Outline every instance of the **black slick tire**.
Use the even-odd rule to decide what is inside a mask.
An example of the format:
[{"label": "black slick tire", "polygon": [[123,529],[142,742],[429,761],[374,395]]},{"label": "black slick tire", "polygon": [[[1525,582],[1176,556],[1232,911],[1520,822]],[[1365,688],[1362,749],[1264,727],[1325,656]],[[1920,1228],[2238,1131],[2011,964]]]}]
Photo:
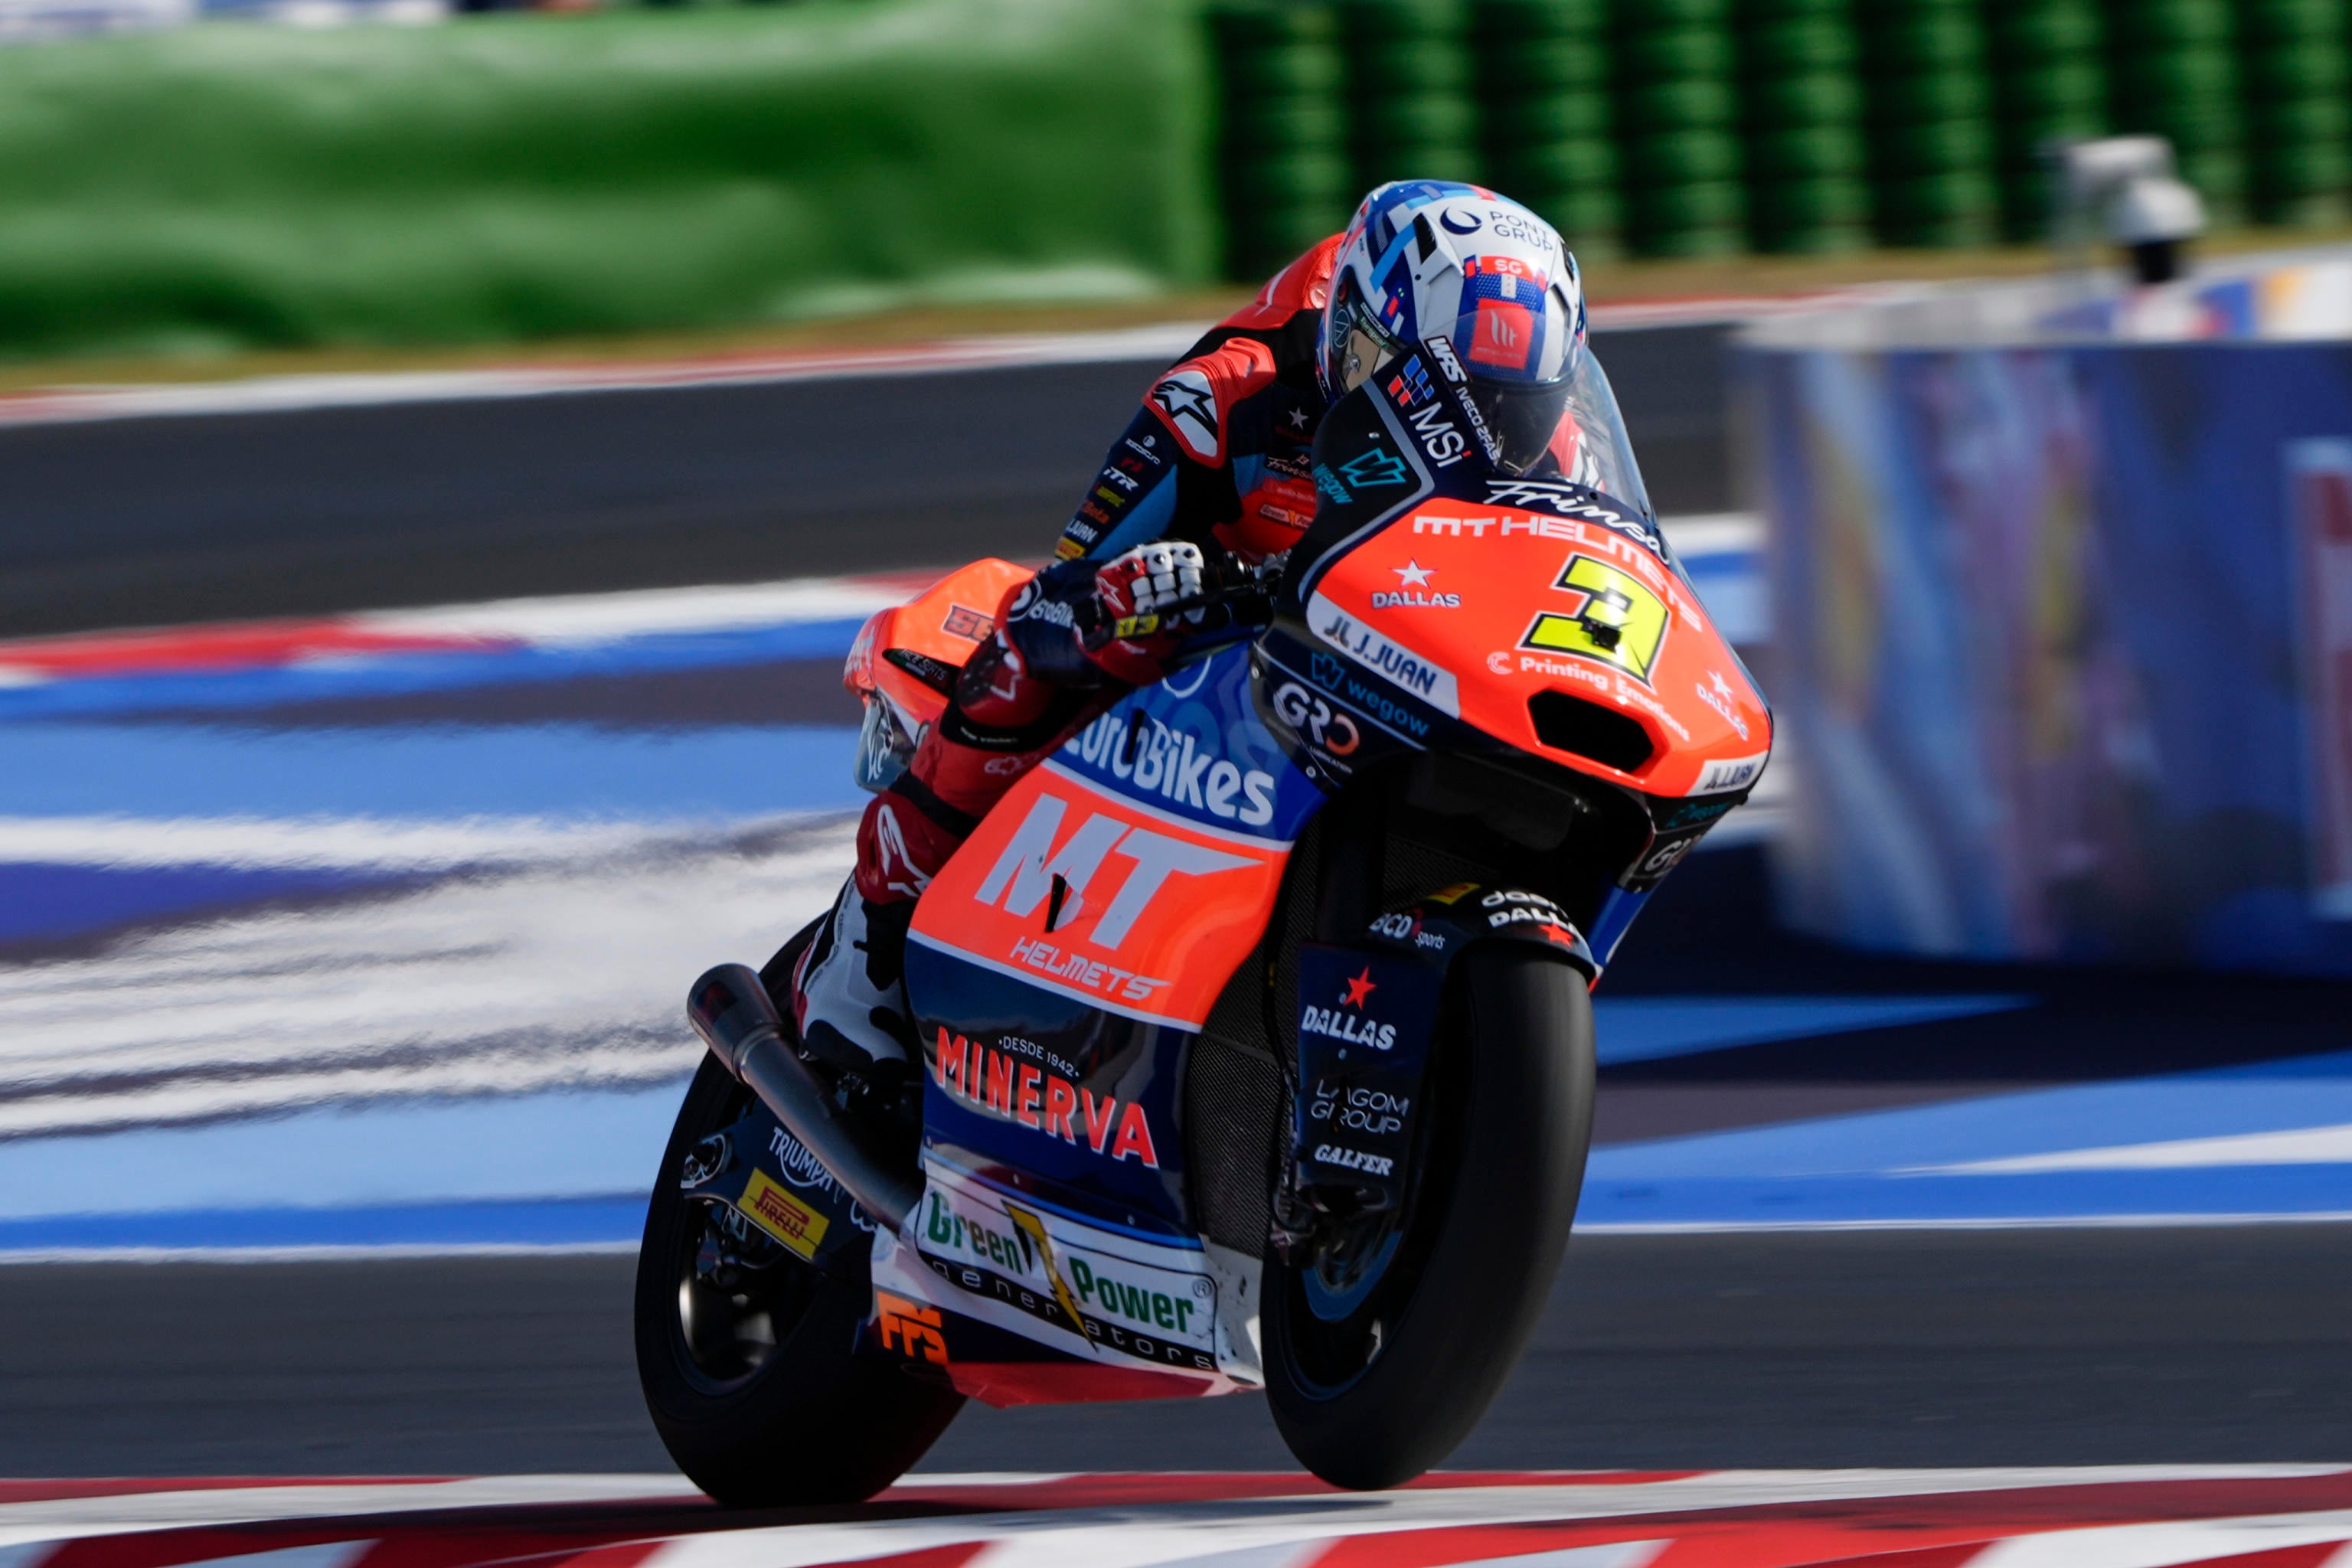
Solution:
[{"label": "black slick tire", "polygon": [[1354,1489],[1394,1487],[1441,1462],[1478,1422],[1515,1365],[1540,1315],[1569,1238],[1590,1142],[1594,1083],[1592,1015],[1582,973],[1528,945],[1497,943],[1469,948],[1454,964],[1431,1058],[1420,1175],[1394,1258],[1363,1313],[1378,1312],[1377,1350],[1353,1372],[1335,1377],[1322,1346],[1334,1330],[1315,1321],[1298,1268],[1267,1258],[1262,1323],[1269,1403],[1281,1435],[1297,1460],[1328,1483]]},{"label": "black slick tire", "polygon": [[745,1376],[715,1379],[698,1364],[688,1344],[681,1312],[681,1270],[705,1225],[698,1206],[679,1194],[681,1163],[703,1135],[732,1121],[743,1091],[715,1058],[703,1059],[674,1126],[650,1205],[635,1288],[635,1340],[640,1379],[652,1421],[674,1462],[697,1486],[730,1508],[838,1504],[865,1500],[892,1483],[929,1447],[964,1403],[961,1394],[906,1374],[886,1362],[852,1357],[853,1338],[868,1305],[866,1290],[817,1275],[789,1258],[779,1268],[800,1270],[793,1321],[777,1325],[774,1349]]}]

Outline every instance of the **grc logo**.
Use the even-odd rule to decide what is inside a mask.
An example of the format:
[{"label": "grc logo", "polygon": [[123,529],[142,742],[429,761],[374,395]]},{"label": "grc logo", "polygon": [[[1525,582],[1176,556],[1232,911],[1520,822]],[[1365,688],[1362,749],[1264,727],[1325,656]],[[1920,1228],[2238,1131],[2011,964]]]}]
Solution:
[{"label": "grc logo", "polygon": [[[1113,854],[1130,863],[1116,891],[1102,902],[1087,942],[1104,951],[1116,952],[1171,879],[1196,878],[1259,865],[1260,861],[1134,825],[1112,813],[1096,812],[1065,837],[1061,832],[1069,804],[1056,795],[1041,793],[974,893],[975,900],[1024,919],[1050,901],[1045,930],[1053,933],[1087,917],[1100,897],[1093,884]],[[1138,983],[1150,988],[1165,983],[1130,975],[1119,986],[1131,996]]]}]

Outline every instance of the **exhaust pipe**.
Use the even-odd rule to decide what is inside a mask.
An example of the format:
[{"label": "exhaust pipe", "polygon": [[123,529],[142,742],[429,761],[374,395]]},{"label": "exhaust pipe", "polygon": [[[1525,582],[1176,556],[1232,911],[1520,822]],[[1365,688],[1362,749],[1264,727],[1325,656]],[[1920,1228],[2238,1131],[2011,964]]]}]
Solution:
[{"label": "exhaust pipe", "polygon": [[822,1085],[783,1037],[783,1023],[759,975],[745,965],[730,963],[711,968],[692,984],[687,1011],[689,1023],[719,1061],[761,1101],[841,1184],[859,1206],[898,1233],[920,1200],[921,1181],[870,1149],[860,1130],[841,1114]]}]

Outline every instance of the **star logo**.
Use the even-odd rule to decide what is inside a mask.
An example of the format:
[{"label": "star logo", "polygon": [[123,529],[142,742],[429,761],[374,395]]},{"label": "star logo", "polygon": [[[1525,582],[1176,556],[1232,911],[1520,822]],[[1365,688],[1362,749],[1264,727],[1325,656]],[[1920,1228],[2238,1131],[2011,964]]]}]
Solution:
[{"label": "star logo", "polygon": [[1183,446],[1202,461],[1216,462],[1222,458],[1218,411],[1210,382],[1201,371],[1178,371],[1156,384],[1150,395]]},{"label": "star logo", "polygon": [[1360,1008],[1363,1005],[1370,992],[1377,989],[1377,984],[1370,980],[1368,963],[1359,975],[1347,980],[1347,993],[1341,999],[1344,1005]]},{"label": "star logo", "polygon": [[1735,698],[1735,692],[1720,671],[1711,670],[1708,675],[1716,692],[1727,702]]},{"label": "star logo", "polygon": [[1188,385],[1171,378],[1160,384],[1153,390],[1154,400],[1173,417],[1187,417],[1196,419],[1205,426],[1213,427],[1215,419],[1213,405],[1209,392],[1204,388]]},{"label": "star logo", "polygon": [[1285,416],[1294,430],[1304,431],[1308,425],[1308,413],[1304,408],[1295,407],[1286,412]]},{"label": "star logo", "polygon": [[1418,567],[1417,561],[1410,560],[1405,566],[1391,569],[1400,576],[1403,585],[1415,587],[1423,586],[1433,574],[1433,570]]}]

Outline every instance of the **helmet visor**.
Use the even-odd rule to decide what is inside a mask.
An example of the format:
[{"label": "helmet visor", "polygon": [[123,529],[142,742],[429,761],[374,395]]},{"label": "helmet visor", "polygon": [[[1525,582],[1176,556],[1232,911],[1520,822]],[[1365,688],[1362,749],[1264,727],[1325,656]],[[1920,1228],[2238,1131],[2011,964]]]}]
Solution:
[{"label": "helmet visor", "polygon": [[1352,273],[1342,272],[1335,286],[1328,309],[1324,373],[1329,394],[1334,399],[1354,390],[1404,345],[1387,329],[1358,287]]},{"label": "helmet visor", "polygon": [[1525,474],[1545,458],[1568,408],[1571,388],[1568,380],[1548,384],[1492,380],[1473,374],[1468,390],[1497,446],[1496,467],[1512,475]]}]

